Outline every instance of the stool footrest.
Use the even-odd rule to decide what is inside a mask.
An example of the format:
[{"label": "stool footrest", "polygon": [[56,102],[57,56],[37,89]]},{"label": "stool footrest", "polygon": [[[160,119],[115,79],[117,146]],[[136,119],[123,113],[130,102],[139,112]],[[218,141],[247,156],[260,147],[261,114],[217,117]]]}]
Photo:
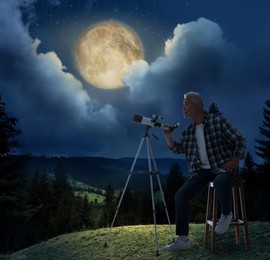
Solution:
[{"label": "stool footrest", "polygon": [[235,226],[236,225],[243,226],[245,224],[243,220],[239,219],[238,220],[234,219],[233,219],[230,224],[230,226]]},{"label": "stool footrest", "polygon": [[205,223],[213,227],[213,221],[211,220],[207,220],[207,223]]},{"label": "stool footrest", "polygon": [[[232,226],[236,226],[236,225],[240,226],[244,226],[245,225],[244,221],[239,219],[238,221],[235,219],[233,219],[229,225]],[[206,223],[207,224],[213,227],[213,220],[207,220]]]}]

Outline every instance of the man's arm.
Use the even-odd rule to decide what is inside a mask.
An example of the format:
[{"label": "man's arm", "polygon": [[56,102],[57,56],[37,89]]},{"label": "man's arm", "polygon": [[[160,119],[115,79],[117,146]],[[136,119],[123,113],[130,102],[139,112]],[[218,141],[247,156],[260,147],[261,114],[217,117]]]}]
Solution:
[{"label": "man's arm", "polygon": [[164,135],[169,148],[172,150],[176,145],[176,141],[172,138],[173,132],[173,130],[164,130]]},{"label": "man's arm", "polygon": [[234,156],[231,160],[224,164],[223,168],[228,171],[235,173],[236,173],[239,167],[239,164],[240,160],[244,158],[245,151],[246,147],[246,140],[244,136],[233,126],[226,120],[225,121],[226,129],[227,129],[225,133],[227,139],[235,145]]},{"label": "man's arm", "polygon": [[234,157],[229,161],[223,165],[223,169],[225,170],[236,174],[238,170],[239,166],[239,161],[240,163],[241,158],[237,156]]}]

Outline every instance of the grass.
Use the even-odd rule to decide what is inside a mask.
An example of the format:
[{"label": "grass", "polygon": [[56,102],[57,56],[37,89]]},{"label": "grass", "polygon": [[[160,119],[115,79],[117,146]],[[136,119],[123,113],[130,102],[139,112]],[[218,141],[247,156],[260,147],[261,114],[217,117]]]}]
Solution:
[{"label": "grass", "polygon": [[[191,250],[174,253],[164,252],[163,247],[172,241],[172,236],[168,225],[157,225],[159,249],[160,256],[156,257],[156,243],[154,229],[153,225],[113,227],[107,248],[104,246],[109,230],[108,228],[78,232],[62,235],[6,256],[0,256],[0,259],[9,259],[13,260],[30,259],[36,260],[37,259],[51,260],[55,259],[74,260],[102,260],[121,259],[133,260],[131,259],[149,260],[153,259],[160,260],[195,259],[270,259],[270,222],[249,222],[249,230],[251,249],[247,252],[245,248],[243,236],[243,230],[241,230],[241,243],[239,246],[235,245],[234,229],[230,228],[224,235],[217,236],[217,249],[215,253],[211,253],[210,248],[210,243],[206,249],[203,244],[204,230],[204,224],[190,224],[190,238],[192,245]],[[175,227],[173,225],[173,232]]]},{"label": "grass", "polygon": [[82,197],[86,196],[86,197],[89,202],[95,202],[99,204],[103,203],[105,198],[105,196],[104,195],[100,195],[92,192],[82,191],[75,191],[75,195],[77,196],[81,196]]}]

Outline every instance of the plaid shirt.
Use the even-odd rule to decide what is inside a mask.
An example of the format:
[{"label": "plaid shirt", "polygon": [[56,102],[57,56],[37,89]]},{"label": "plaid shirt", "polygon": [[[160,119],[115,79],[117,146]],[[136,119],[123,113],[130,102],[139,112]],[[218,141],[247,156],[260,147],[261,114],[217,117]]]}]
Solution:
[{"label": "plaid shirt", "polygon": [[[207,153],[210,165],[213,172],[218,173],[224,170],[222,168],[224,164],[230,160],[235,156],[239,156],[242,160],[244,157],[246,141],[243,135],[223,117],[213,114],[209,114],[205,113],[205,117],[203,122],[204,126],[204,133]],[[186,157],[190,172],[193,173],[198,173],[200,170],[200,163],[197,144],[196,139],[196,127],[195,123],[189,126],[182,134],[182,138],[174,144],[176,145],[170,150],[177,154],[184,153]]]}]

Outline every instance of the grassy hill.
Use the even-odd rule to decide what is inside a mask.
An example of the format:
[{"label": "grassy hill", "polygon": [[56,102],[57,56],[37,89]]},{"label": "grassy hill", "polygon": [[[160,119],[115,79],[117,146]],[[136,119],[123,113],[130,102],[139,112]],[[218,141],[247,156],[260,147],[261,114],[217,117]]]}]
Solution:
[{"label": "grassy hill", "polygon": [[82,197],[86,196],[89,202],[102,203],[104,202],[105,196],[105,190],[99,189],[97,188],[86,184],[74,179],[73,177],[69,176],[68,180],[75,193],[76,196],[80,196]]},{"label": "grassy hill", "polygon": [[242,237],[240,246],[235,245],[234,229],[230,228],[225,234],[217,237],[217,251],[211,254],[210,247],[204,248],[203,244],[204,228],[204,224],[191,224],[190,239],[193,246],[191,250],[174,253],[164,252],[162,248],[173,240],[168,225],[157,225],[159,248],[160,257],[155,257],[156,248],[155,243],[155,237],[153,225],[137,226],[114,227],[111,234],[108,247],[104,247],[109,229],[104,229],[92,230],[67,234],[57,237],[9,255],[0,257],[0,259],[9,259],[13,260],[24,259],[42,259],[47,260],[52,259],[76,260],[80,259],[89,260],[98,260],[125,259],[130,260],[134,259],[143,260],[156,259],[160,260],[195,259],[270,259],[270,222],[249,222],[249,231],[251,246],[249,253],[245,251],[244,241]]}]

